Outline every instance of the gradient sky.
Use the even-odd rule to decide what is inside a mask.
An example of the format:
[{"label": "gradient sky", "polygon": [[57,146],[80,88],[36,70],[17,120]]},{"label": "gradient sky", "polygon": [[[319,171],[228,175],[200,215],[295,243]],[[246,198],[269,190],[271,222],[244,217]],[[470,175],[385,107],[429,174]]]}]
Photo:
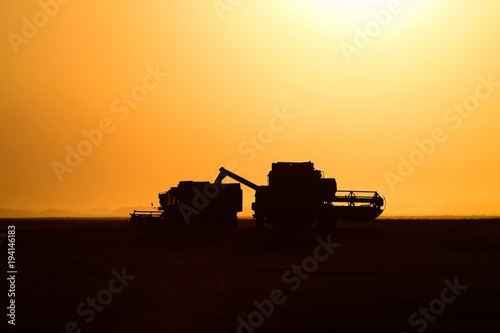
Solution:
[{"label": "gradient sky", "polygon": [[[336,177],[339,189],[376,190],[388,199],[386,214],[500,214],[500,159],[498,151],[500,140],[500,3],[495,0],[470,1],[324,0],[266,0],[218,1],[143,0],[139,1],[39,1],[3,1],[0,5],[0,35],[4,36],[0,49],[2,69],[1,89],[0,180],[0,207],[11,209],[57,209],[84,210],[100,207],[115,208],[157,204],[157,194],[184,180],[214,180],[220,166],[227,166],[255,183],[266,184],[272,161],[311,161],[329,177]],[[82,152],[87,155],[67,161],[68,149]],[[244,189],[245,207],[253,201],[253,190]],[[85,130],[93,134],[94,144],[86,142]]]}]

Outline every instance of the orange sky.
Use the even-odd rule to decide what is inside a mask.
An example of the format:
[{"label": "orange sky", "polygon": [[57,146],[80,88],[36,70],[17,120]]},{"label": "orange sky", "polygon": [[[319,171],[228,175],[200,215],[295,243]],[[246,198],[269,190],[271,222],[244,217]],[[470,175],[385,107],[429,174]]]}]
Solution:
[{"label": "orange sky", "polygon": [[[55,209],[84,210],[100,207],[115,208],[157,204],[157,194],[183,180],[213,180],[220,166],[237,165],[234,170],[257,184],[266,184],[272,161],[311,161],[329,177],[336,177],[339,189],[376,190],[388,199],[387,214],[500,214],[499,180],[500,104],[500,4],[497,0],[469,1],[328,0],[110,1],[103,2],[42,0],[29,2],[3,1],[0,5],[0,32],[4,37],[0,49],[2,65],[0,150],[2,154],[0,207],[10,209]],[[251,206],[253,191],[244,189],[244,206]],[[68,149],[85,156],[67,158]]]}]

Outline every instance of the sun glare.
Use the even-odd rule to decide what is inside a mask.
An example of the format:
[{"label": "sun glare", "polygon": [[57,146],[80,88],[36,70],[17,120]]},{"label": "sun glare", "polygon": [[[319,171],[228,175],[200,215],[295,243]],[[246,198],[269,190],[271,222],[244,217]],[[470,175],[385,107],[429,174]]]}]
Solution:
[{"label": "sun glare", "polygon": [[402,3],[398,1],[382,0],[292,0],[293,5],[303,16],[307,16],[309,19],[321,24],[332,23],[347,25],[357,25],[365,21],[369,16],[370,12],[385,9],[392,5],[397,5],[401,7]]},{"label": "sun glare", "polygon": [[293,2],[303,10],[308,11],[327,14],[331,14],[337,12],[350,12],[353,14],[359,13],[363,13],[370,10],[380,8],[387,5],[388,0],[306,0],[294,0]]}]

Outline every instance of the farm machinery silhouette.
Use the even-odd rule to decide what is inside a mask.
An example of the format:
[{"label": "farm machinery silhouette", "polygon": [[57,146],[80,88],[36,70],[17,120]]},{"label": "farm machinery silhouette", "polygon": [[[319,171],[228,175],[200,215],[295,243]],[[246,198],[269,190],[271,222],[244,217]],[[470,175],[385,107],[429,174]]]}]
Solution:
[{"label": "farm machinery silhouette", "polygon": [[[272,164],[272,169],[268,175],[268,185],[257,185],[222,167],[214,183],[206,182],[183,181],[168,191],[159,194],[160,206],[157,211],[135,211],[130,214],[132,226],[162,225],[167,226],[183,226],[187,225],[216,226],[231,228],[237,227],[237,213],[242,211],[242,196],[241,183],[255,190],[255,201],[252,206],[257,227],[262,227],[266,224],[285,227],[313,225],[315,221],[320,228],[334,228],[338,220],[364,221],[376,219],[384,210],[385,200],[375,191],[346,191],[338,190],[335,178],[323,178],[321,170],[315,170],[313,162],[278,162]],[[240,183],[222,183],[227,176]]]}]

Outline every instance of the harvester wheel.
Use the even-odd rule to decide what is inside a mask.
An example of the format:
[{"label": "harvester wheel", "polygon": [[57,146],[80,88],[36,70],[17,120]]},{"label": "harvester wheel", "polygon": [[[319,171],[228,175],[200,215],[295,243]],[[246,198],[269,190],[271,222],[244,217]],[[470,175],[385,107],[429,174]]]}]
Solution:
[{"label": "harvester wheel", "polygon": [[221,225],[223,228],[227,228],[232,229],[237,228],[238,222],[238,220],[236,214],[232,215],[229,215],[221,217]]}]

